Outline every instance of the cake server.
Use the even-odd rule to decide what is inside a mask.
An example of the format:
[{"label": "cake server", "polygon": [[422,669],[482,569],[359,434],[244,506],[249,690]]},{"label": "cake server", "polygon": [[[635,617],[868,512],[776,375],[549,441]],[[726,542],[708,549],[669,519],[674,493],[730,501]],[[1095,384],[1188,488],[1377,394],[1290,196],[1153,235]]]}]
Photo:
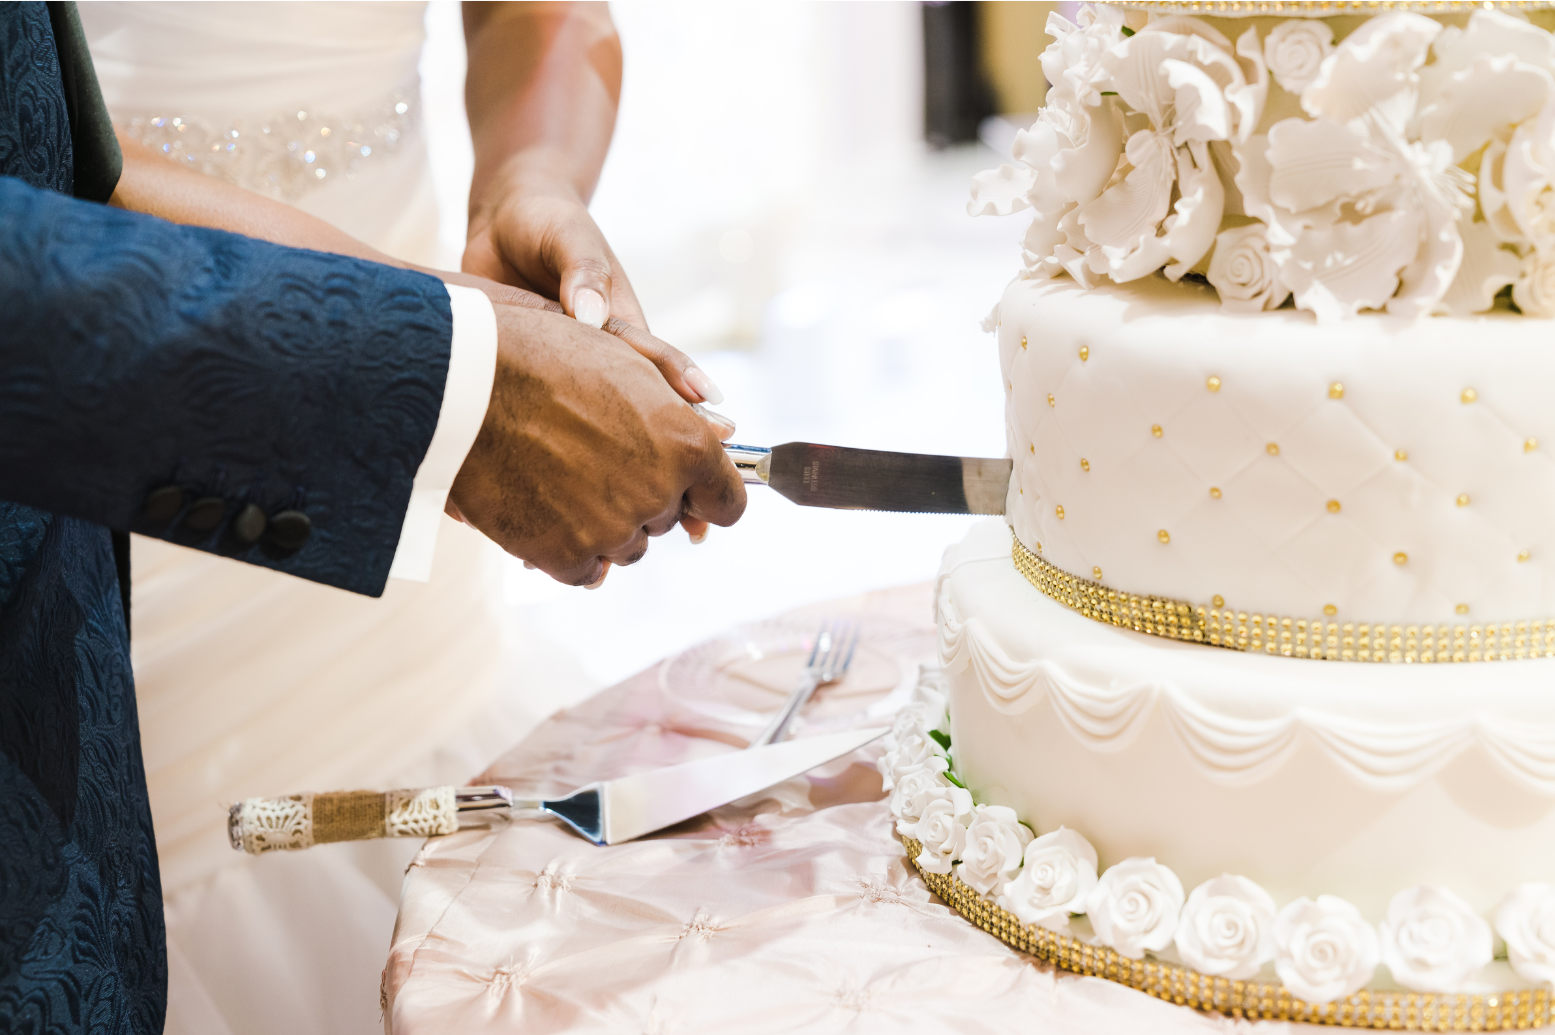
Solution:
[{"label": "cake server", "polygon": [[233,848],[253,854],[307,848],[314,844],[392,836],[426,837],[453,833],[462,827],[488,825],[493,817],[519,810],[537,810],[558,819],[595,845],[610,845],[630,840],[688,819],[791,778],[862,747],[889,731],[882,727],[813,736],[742,750],[589,785],[561,798],[522,800],[502,786],[300,794],[282,798],[251,798],[233,805],[229,811],[228,834]]},{"label": "cake server", "polygon": [[973,458],[896,452],[795,442],[769,448],[725,443],[725,451],[748,483],[764,483],[797,504],[813,507],[923,513],[1003,514],[1013,465],[1010,459]]}]

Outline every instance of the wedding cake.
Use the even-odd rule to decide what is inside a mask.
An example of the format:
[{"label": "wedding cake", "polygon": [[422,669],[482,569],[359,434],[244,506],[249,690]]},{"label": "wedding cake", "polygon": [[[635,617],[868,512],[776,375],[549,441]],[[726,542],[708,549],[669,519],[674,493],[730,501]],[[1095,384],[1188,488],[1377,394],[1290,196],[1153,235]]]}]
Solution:
[{"label": "wedding cake", "polygon": [[1037,956],[1205,1009],[1368,1027],[1480,1030],[1550,1024],[1555,960],[1555,298],[1555,15],[1530,4],[1241,3],[1099,6],[1048,22],[1048,105],[1016,139],[1012,163],[974,180],[972,214],[1030,213],[1021,269],[989,319],[1001,356],[1012,472],[1006,509],[947,552],[937,585],[942,675],[899,720],[882,765],[899,834],[930,885],[976,923]]}]

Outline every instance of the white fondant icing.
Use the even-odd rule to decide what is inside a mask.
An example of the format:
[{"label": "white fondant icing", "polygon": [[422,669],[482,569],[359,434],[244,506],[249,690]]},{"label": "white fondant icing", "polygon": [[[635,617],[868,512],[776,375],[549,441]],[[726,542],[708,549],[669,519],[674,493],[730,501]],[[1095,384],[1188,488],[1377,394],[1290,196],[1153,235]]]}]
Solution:
[{"label": "white fondant icing", "polygon": [[942,659],[949,682],[956,770],[978,801],[1010,806],[1039,832],[1066,826],[1082,831],[1105,863],[1140,854],[1162,859],[1192,886],[1229,871],[1244,874],[1282,901],[1325,892],[1338,893],[1378,920],[1397,891],[1419,884],[1447,885],[1478,910],[1489,910],[1517,885],[1544,877],[1555,839],[1555,659],[1489,665],[1373,666],[1263,657],[1168,641],[1102,625],[1048,600],[1012,567],[1008,529],[992,518],[947,552],[939,590]]},{"label": "white fondant icing", "polygon": [[1123,860],[1106,869],[1087,899],[1085,912],[1097,937],[1124,957],[1140,960],[1147,951],[1160,951],[1172,942],[1184,900],[1182,884],[1172,870],[1153,859],[1136,857]]},{"label": "white fondant icing", "polygon": [[1227,874],[1200,884],[1189,895],[1178,922],[1174,940],[1183,962],[1200,973],[1237,980],[1252,978],[1275,954],[1273,931],[1276,911],[1274,900],[1266,891],[1247,878]]},{"label": "white fondant icing", "polygon": [[1320,895],[1316,899],[1300,898],[1281,909],[1274,924],[1276,972],[1288,990],[1305,1001],[1319,1005],[1353,994],[1370,982],[1379,958],[1378,935],[1353,904],[1331,895]]},{"label": "white fondant icing", "polygon": [[1555,412],[1538,372],[1555,357],[1555,326],[1504,314],[1413,322],[1379,315],[1317,331],[1306,316],[1287,310],[1241,315],[1223,312],[1210,288],[1150,279],[1086,291],[1070,280],[1016,281],[1003,293],[998,340],[1007,395],[1008,450],[1015,463],[1005,514],[1023,543],[1066,572],[1087,578],[1100,567],[1106,587],[1209,605],[1217,595],[1241,611],[1332,622],[1469,624],[1555,617],[1555,523]]}]

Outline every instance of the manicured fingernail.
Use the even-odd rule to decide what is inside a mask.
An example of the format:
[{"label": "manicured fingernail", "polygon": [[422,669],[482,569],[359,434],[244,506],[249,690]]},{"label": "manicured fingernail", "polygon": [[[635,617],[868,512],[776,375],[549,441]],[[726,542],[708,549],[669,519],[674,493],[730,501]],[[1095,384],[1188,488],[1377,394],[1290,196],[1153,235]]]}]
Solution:
[{"label": "manicured fingernail", "polygon": [[685,371],[683,376],[689,386],[695,391],[707,402],[714,405],[721,404],[724,400],[724,395],[707,374],[698,367],[690,366]]},{"label": "manicured fingernail", "polygon": [[705,531],[701,533],[689,536],[690,541],[692,545],[699,545],[706,541],[709,534]]},{"label": "manicured fingernail", "polygon": [[715,411],[710,410],[700,404],[693,408],[709,422],[719,426],[732,434],[737,428],[735,422],[728,417]]},{"label": "manicured fingernail", "polygon": [[525,569],[532,570],[536,570],[538,566],[533,563],[526,560],[523,563]]},{"label": "manicured fingernail", "polygon": [[588,590],[596,590],[602,587],[605,581],[605,576],[602,575],[598,580],[583,587]]},{"label": "manicured fingernail", "polygon": [[573,295],[573,313],[576,320],[595,328],[603,328],[607,315],[605,299],[599,292],[589,288],[580,288]]}]

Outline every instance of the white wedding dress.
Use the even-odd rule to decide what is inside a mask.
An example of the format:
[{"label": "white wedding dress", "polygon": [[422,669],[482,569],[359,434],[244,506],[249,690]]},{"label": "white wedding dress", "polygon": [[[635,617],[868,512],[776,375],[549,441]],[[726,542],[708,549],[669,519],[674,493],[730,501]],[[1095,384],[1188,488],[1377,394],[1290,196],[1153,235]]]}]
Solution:
[{"label": "white wedding dress", "polygon": [[[133,548],[133,653],[145,761],[161,865],[170,953],[170,1034],[358,1035],[380,1030],[376,995],[404,871],[417,843],[376,842],[253,858],[232,852],[225,835],[226,805],[242,797],[340,788],[401,786],[465,780],[522,735],[524,716],[512,707],[513,687],[500,624],[500,551],[476,533],[445,518],[430,584],[391,581],[381,599],[371,599],[137,536]],[[437,212],[423,135],[417,64],[424,37],[422,3],[141,3],[82,3],[79,9],[114,123],[179,162],[294,204],[391,255],[430,266],[437,240]]]}]

